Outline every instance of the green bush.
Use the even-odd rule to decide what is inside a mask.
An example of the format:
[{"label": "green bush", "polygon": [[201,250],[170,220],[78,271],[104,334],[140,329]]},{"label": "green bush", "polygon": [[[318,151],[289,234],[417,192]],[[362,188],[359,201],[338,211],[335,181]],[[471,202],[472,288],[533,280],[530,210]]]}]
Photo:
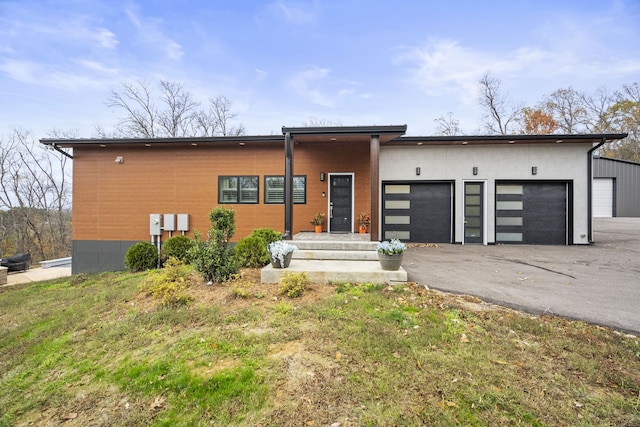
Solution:
[{"label": "green bush", "polygon": [[259,228],[254,230],[253,230],[250,236],[253,237],[258,237],[262,238],[265,242],[266,246],[272,242],[282,240],[281,234],[273,229],[269,228]]},{"label": "green bush", "polygon": [[233,208],[226,208],[223,206],[214,208],[209,214],[209,217],[211,225],[209,232],[209,241],[213,241],[217,244],[228,243],[235,233],[235,212]]},{"label": "green bush", "polygon": [[288,296],[292,298],[301,296],[306,288],[309,284],[309,275],[305,272],[289,272],[282,275],[280,279],[279,290],[279,294]]},{"label": "green bush", "polygon": [[244,267],[255,268],[259,268],[265,266],[269,261],[269,255],[265,241],[263,238],[252,235],[242,239],[235,245],[234,252],[239,264]]},{"label": "green bush", "polygon": [[235,212],[232,208],[218,207],[212,210],[209,215],[211,226],[208,233],[208,241],[203,241],[199,233],[195,232],[195,239],[192,248],[187,252],[193,266],[201,273],[207,281],[222,282],[227,281],[233,274],[237,273],[240,267],[236,258],[233,254],[233,249],[229,247],[228,242],[235,232]]},{"label": "green bush", "polygon": [[182,235],[170,237],[163,245],[162,248],[162,258],[166,260],[173,257],[185,263],[189,263],[189,259],[188,252],[194,244],[192,240],[186,236]]},{"label": "green bush", "polygon": [[176,258],[170,257],[166,262],[164,268],[150,273],[141,284],[141,289],[155,298],[160,300],[162,305],[171,305],[173,306],[186,304],[192,300],[192,297],[185,293],[191,282],[191,268]]},{"label": "green bush", "polygon": [[202,241],[197,233],[193,246],[189,251],[189,256],[192,264],[198,272],[202,273],[205,280],[219,283],[227,281],[239,270],[240,266],[235,256],[233,256],[233,250],[225,244],[221,244],[217,245],[210,241]]},{"label": "green bush", "polygon": [[151,242],[138,242],[131,246],[128,250],[125,256],[125,267],[131,271],[134,272],[152,269],[156,268],[158,263],[158,254],[157,249]]}]

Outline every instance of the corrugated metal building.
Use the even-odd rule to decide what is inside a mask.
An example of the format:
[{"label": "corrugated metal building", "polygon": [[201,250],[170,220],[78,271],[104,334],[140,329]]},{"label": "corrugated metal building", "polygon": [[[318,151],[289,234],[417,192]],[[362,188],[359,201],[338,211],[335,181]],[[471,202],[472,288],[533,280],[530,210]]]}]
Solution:
[{"label": "corrugated metal building", "polygon": [[593,217],[640,217],[640,163],[622,160],[601,157],[594,159],[593,178]]}]

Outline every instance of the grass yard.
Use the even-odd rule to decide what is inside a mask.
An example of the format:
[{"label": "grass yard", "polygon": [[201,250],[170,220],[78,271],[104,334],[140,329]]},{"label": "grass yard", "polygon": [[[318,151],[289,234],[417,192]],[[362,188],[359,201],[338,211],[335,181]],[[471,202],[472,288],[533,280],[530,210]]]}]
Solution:
[{"label": "grass yard", "polygon": [[138,289],[148,273],[106,273],[3,288],[0,292],[0,426],[42,425],[89,426],[151,425],[316,426],[439,426],[462,425],[511,426],[640,426],[640,339],[608,329],[553,317],[538,317],[487,304],[474,298],[442,294],[412,284],[394,289],[367,284],[311,285],[299,299],[278,295],[278,285],[260,285],[258,270],[246,270],[236,282],[207,286],[198,279],[188,288],[191,304],[165,308]]}]

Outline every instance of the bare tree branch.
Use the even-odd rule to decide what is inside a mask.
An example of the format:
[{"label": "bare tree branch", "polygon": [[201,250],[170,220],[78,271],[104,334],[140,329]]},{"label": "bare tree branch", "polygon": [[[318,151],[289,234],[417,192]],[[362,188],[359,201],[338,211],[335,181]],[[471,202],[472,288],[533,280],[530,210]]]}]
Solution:
[{"label": "bare tree branch", "polygon": [[511,123],[517,119],[520,108],[508,104],[505,97],[501,91],[501,80],[492,77],[488,71],[482,77],[479,82],[480,105],[486,108],[487,112],[483,120],[485,128],[490,134],[500,134],[504,135],[509,133],[509,127]]},{"label": "bare tree branch", "polygon": [[433,121],[437,123],[435,130],[435,135],[449,136],[453,136],[462,134],[459,124],[459,120],[453,118],[453,114],[454,113],[450,112],[445,115],[443,115]]},{"label": "bare tree branch", "polygon": [[[154,99],[153,93],[147,84],[143,82],[138,82],[134,84],[122,84],[120,91],[113,91],[107,102],[108,106],[124,113],[124,117],[119,120],[114,135],[129,137],[174,137],[228,135],[241,135],[245,133],[244,125],[233,126],[232,121],[238,116],[231,111],[232,102],[224,96],[218,96],[210,98],[207,110],[202,110],[192,94],[179,83],[163,80],[160,84],[160,95],[158,99]],[[109,137],[110,133],[98,125],[96,132],[99,137]]]}]

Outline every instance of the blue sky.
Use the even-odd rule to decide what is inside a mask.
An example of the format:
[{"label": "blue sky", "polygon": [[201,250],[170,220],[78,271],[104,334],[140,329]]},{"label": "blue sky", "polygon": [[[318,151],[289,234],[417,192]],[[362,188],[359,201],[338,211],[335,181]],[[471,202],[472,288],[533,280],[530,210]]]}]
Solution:
[{"label": "blue sky", "polygon": [[52,129],[75,130],[84,137],[93,136],[96,124],[111,128],[119,115],[104,104],[111,92],[123,82],[144,81],[155,87],[161,78],[179,82],[204,102],[211,96],[224,95],[233,101],[233,109],[249,134],[278,134],[282,126],[301,126],[310,116],[347,125],[408,124],[408,135],[431,135],[435,131],[434,119],[451,111],[465,133],[479,133],[481,116],[477,93],[479,78],[487,71],[502,81],[502,88],[512,102],[531,106],[556,89],[569,87],[590,93],[601,87],[616,91],[622,84],[640,81],[640,0],[434,1],[325,0],[321,1],[179,0],[143,0],[122,2],[117,0],[0,0],[0,135],[8,135],[16,127],[32,131],[38,139]]}]

